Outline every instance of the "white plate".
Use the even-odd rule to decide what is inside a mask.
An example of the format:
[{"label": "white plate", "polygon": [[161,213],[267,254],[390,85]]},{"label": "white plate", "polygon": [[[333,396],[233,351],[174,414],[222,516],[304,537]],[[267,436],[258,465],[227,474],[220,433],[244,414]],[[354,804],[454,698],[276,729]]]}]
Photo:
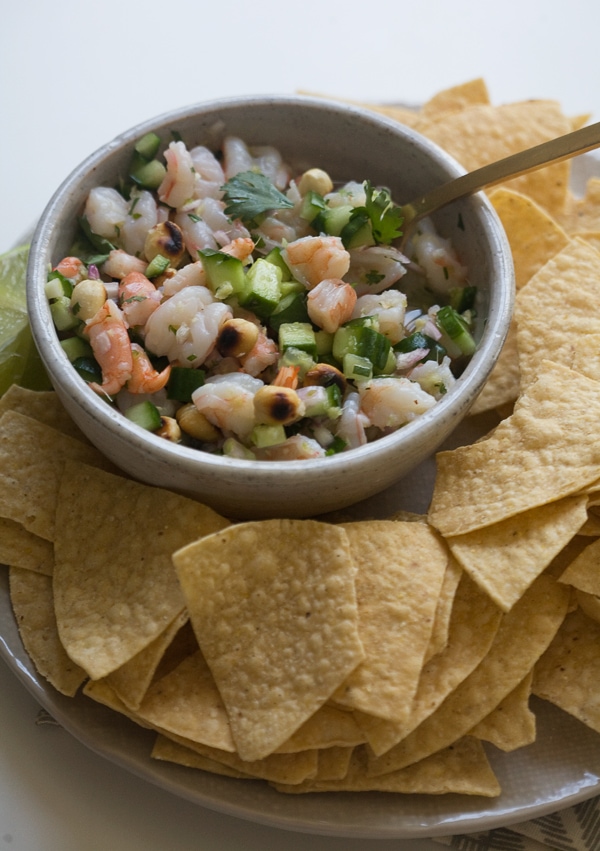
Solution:
[{"label": "white plate", "polygon": [[[573,718],[545,702],[532,698],[532,707],[537,717],[538,731],[536,743],[507,755],[489,746],[486,751],[503,790],[497,799],[450,795],[434,796],[375,793],[335,793],[288,796],[276,792],[263,782],[233,780],[149,758],[154,734],[83,696],[68,698],[58,693],[37,674],[21,642],[11,608],[8,589],[8,571],[0,568],[0,655],[32,695],[70,733],[97,754],[172,793],[211,810],[274,827],[309,833],[357,838],[421,838],[486,830],[542,816],[600,794],[600,736]],[[399,509],[426,512],[435,473],[433,458],[393,488],[351,509],[354,516],[387,516]],[[492,416],[468,419],[445,448],[473,441],[493,425]],[[582,157],[574,163],[574,189],[580,173],[598,173],[598,161]]]}]

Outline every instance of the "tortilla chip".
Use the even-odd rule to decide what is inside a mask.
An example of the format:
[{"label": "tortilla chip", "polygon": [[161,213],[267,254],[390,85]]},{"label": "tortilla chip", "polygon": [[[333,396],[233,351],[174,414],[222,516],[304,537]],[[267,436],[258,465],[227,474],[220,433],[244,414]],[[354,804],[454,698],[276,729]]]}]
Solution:
[{"label": "tortilla chip", "polygon": [[577,493],[599,479],[600,469],[600,445],[595,432],[600,418],[600,384],[560,365],[545,360],[540,366],[538,379],[531,383],[516,404],[512,415],[498,425],[489,437],[477,443],[437,453],[437,473],[428,521],[447,537],[459,535],[494,524],[520,513]]},{"label": "tortilla chip", "polygon": [[424,658],[424,662],[428,662],[431,658],[445,649],[448,643],[451,619],[455,597],[462,575],[462,569],[454,557],[450,555],[447,565],[437,603],[432,634]]},{"label": "tortilla chip", "polygon": [[600,178],[592,177],[587,181],[585,194],[583,198],[575,198],[572,204],[565,212],[561,219],[561,224],[569,234],[578,234],[588,232],[600,232]]},{"label": "tortilla chip", "polygon": [[138,709],[167,650],[173,641],[175,636],[184,626],[188,621],[187,612],[181,612],[165,630],[146,647],[119,668],[107,675],[107,681],[122,701],[132,710]]},{"label": "tortilla chip", "polygon": [[562,549],[579,531],[587,519],[587,496],[584,494],[552,502],[508,518],[495,524],[461,535],[447,538],[447,543],[458,562],[503,611],[507,611],[517,602],[528,587]]},{"label": "tortilla chip", "polygon": [[437,603],[448,561],[448,552],[436,532],[424,524],[391,520],[353,522],[345,526],[350,541],[351,553],[357,565],[356,588],[359,617],[359,633],[365,652],[365,658],[333,695],[333,699],[339,704],[393,721],[401,721],[407,716],[417,685],[425,654],[431,637]]},{"label": "tortilla chip", "polygon": [[466,82],[447,88],[436,93],[424,103],[421,109],[421,114],[428,118],[437,118],[448,113],[456,112],[475,105],[489,104],[490,100],[487,86],[483,78],[477,78]]},{"label": "tortilla chip", "polygon": [[515,271],[515,281],[517,289],[521,289],[542,266],[569,243],[569,236],[552,217],[532,199],[518,192],[502,187],[491,192],[490,199],[502,223],[510,245]]},{"label": "tortilla chip", "polygon": [[19,523],[13,520],[0,517],[0,563],[34,571],[49,576],[53,574],[54,556],[52,543],[28,531]]},{"label": "tortilla chip", "polygon": [[318,777],[295,786],[285,786],[281,784],[273,784],[278,791],[294,794],[313,792],[353,792],[376,791],[410,794],[446,794],[451,793],[492,797],[498,796],[501,790],[480,742],[470,737],[465,737],[448,748],[406,768],[380,776],[373,776],[368,773],[368,762],[364,749],[358,748],[353,752],[347,775],[341,780],[326,781]]},{"label": "tortilla chip", "polygon": [[577,603],[581,609],[588,617],[597,622],[600,623],[600,596],[598,596],[576,589],[575,594]]},{"label": "tortilla chip", "polygon": [[[453,113],[442,115],[439,119],[420,126],[420,131],[451,154],[469,172],[482,166],[567,133],[571,130],[571,122],[563,113],[559,104],[551,100],[530,100],[496,106],[485,104],[477,104]],[[555,217],[565,206],[570,177],[570,162],[564,161],[524,175],[506,182],[505,186],[528,196]]]},{"label": "tortilla chip", "polygon": [[481,721],[470,731],[470,735],[490,743],[504,752],[510,752],[533,743],[536,738],[536,717],[529,707],[529,701],[533,676],[533,669],[514,690],[485,718]]},{"label": "tortilla chip", "polygon": [[569,600],[568,591],[551,578],[542,574],[526,592],[510,612],[504,615],[489,651],[477,668],[448,696],[438,709],[405,738],[387,752],[370,760],[369,773],[375,775],[387,773],[412,764],[448,746],[466,734],[493,710],[521,682],[550,644],[566,614]]},{"label": "tortilla chip", "polygon": [[285,742],[276,751],[280,753],[290,753],[313,749],[326,750],[333,748],[349,749],[366,741],[365,736],[358,725],[352,713],[339,708],[330,704],[326,704],[319,709]]},{"label": "tortilla chip", "polygon": [[174,553],[173,558],[196,636],[228,711],[233,735],[239,754],[245,761],[261,759],[274,751],[323,705],[365,656],[358,632],[358,614],[354,584],[356,568],[344,528],[316,521],[272,520],[242,523],[198,541]]},{"label": "tortilla chip", "polygon": [[9,409],[0,419],[0,516],[23,525],[29,531],[49,541],[54,541],[55,515],[58,487],[66,459],[110,469],[114,469],[99,451],[30,417]]},{"label": "tortilla chip", "polygon": [[486,412],[496,410],[502,406],[514,403],[520,393],[520,374],[517,341],[517,332],[516,323],[512,322],[509,329],[504,345],[488,379],[479,395],[468,413],[473,416]]},{"label": "tortilla chip", "polygon": [[395,724],[358,713],[354,714],[358,723],[364,732],[375,755],[383,754],[403,739],[438,709],[446,698],[473,672],[486,656],[496,635],[502,616],[500,610],[478,587],[466,573],[462,575],[456,594],[450,620],[448,641],[445,650],[431,659],[422,669],[416,694],[407,720],[401,724]]},{"label": "tortilla chip", "polygon": [[560,576],[559,581],[564,584],[572,586],[579,590],[595,596],[600,596],[600,538],[589,544],[585,549],[573,559]]},{"label": "tortilla chip", "polygon": [[353,752],[353,748],[349,747],[330,747],[318,751],[318,763],[317,772],[315,778],[321,781],[331,781],[344,779],[348,773]]},{"label": "tortilla chip", "polygon": [[165,761],[208,772],[238,779],[253,779],[248,775],[231,767],[215,761],[201,755],[179,743],[159,733],[156,739],[151,753],[151,757],[158,760]]},{"label": "tortilla chip", "polygon": [[551,360],[571,366],[574,354],[578,349],[585,354],[578,362],[579,371],[591,378],[597,378],[600,366],[600,353],[595,354],[588,340],[590,334],[600,340],[600,316],[590,307],[600,301],[600,253],[583,240],[574,239],[542,268],[517,295],[515,306],[515,318],[517,325],[517,339],[522,389],[536,379],[542,361],[550,356]]},{"label": "tortilla chip", "polygon": [[86,678],[86,673],[69,658],[59,640],[54,612],[52,582],[50,577],[25,569],[11,567],[9,571],[9,588],[12,607],[24,648],[41,676],[50,682],[55,689],[65,695],[73,697]]},{"label": "tortilla chip", "polygon": [[[168,491],[135,482],[80,463],[67,462],[59,489],[56,522],[54,585],[55,605],[59,634],[67,652],[94,680],[104,677],[123,665],[154,641],[184,611],[185,603],[170,557],[175,550],[200,536],[226,527],[229,522],[198,502]],[[90,533],[89,547],[82,553],[82,529]]]},{"label": "tortilla chip", "polygon": [[578,609],[567,616],[563,625],[547,650],[535,666],[532,689],[534,694],[556,705],[596,731],[600,733],[600,694],[598,688],[600,673],[600,624],[590,618]]},{"label": "tortilla chip", "polygon": [[89,440],[73,421],[62,404],[55,391],[36,391],[16,385],[12,385],[0,398],[0,417],[8,410],[19,412],[83,442],[89,444]]},{"label": "tortilla chip", "polygon": [[137,711],[137,715],[150,726],[167,733],[174,733],[183,738],[233,753],[235,749],[227,714],[211,673],[200,651],[186,659],[172,672],[156,682],[151,686]]}]

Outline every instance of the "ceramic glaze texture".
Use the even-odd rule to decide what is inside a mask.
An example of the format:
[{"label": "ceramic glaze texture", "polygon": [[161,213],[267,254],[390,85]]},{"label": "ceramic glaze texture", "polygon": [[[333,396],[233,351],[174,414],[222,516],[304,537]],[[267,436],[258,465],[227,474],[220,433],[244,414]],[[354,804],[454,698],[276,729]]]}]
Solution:
[{"label": "ceramic glaze texture", "polygon": [[514,277],[507,239],[488,200],[481,194],[451,204],[433,217],[438,231],[453,241],[479,290],[477,352],[451,391],[430,412],[396,432],[353,451],[323,459],[289,462],[258,462],[215,456],[168,442],[136,427],[94,394],[73,370],[59,344],[44,292],[47,269],[68,252],[85,199],[92,186],[115,184],[118,175],[126,173],[134,142],[150,130],[158,133],[165,147],[177,131],[189,145],[203,144],[216,149],[225,135],[237,135],[250,144],[271,144],[278,148],[289,163],[301,170],[315,165],[328,171],[335,180],[366,180],[388,187],[397,203],[402,203],[462,173],[462,168],[442,151],[411,130],[378,115],[321,99],[300,97],[248,97],[198,105],[135,126],[90,156],[60,186],[43,213],[32,242],[27,284],[27,296],[33,334],[55,388],[68,411],[92,442],[124,471],[142,481],[192,495],[231,517],[310,516],[342,508],[378,493],[400,479],[436,449],[464,418],[496,361],[508,330],[514,297]]}]

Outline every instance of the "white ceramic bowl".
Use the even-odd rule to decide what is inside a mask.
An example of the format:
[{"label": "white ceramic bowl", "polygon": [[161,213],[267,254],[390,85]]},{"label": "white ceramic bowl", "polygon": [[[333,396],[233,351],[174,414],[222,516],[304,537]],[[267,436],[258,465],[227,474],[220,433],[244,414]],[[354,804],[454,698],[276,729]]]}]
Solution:
[{"label": "white ceramic bowl", "polygon": [[514,276],[508,243],[493,209],[482,193],[446,207],[433,217],[439,232],[453,241],[479,290],[478,349],[454,387],[432,410],[395,433],[354,450],[323,459],[288,462],[256,462],[215,456],[177,445],[139,429],[98,397],[73,370],[57,340],[44,292],[47,269],[68,253],[88,190],[97,185],[115,185],[118,175],[126,173],[134,143],[150,129],[158,133],[166,146],[176,130],[187,143],[218,146],[224,134],[238,135],[250,144],[273,144],[287,161],[302,167],[319,166],[338,179],[370,180],[376,185],[388,186],[399,204],[463,172],[454,160],[417,133],[377,114],[316,98],[269,96],[220,100],[179,110],[133,127],[89,156],[59,187],[41,217],[32,242],[27,283],[28,306],[34,338],[57,393],[75,421],[99,449],[128,474],[140,480],[191,495],[231,517],[310,516],[348,506],[384,490],[406,474],[442,444],[467,413],[491,371],[506,336],[513,305]]}]

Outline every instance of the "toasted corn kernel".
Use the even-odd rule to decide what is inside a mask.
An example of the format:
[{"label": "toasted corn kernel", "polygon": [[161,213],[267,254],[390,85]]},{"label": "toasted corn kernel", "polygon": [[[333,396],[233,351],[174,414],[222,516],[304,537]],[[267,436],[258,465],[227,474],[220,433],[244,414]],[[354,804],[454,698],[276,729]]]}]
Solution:
[{"label": "toasted corn kernel", "polygon": [[175,443],[181,442],[181,430],[176,420],[173,417],[161,416],[161,427],[155,432],[158,436]]},{"label": "toasted corn kernel", "polygon": [[216,343],[216,348],[223,357],[242,357],[250,352],[258,340],[259,333],[259,329],[253,322],[240,318],[233,318],[226,321],[221,328]]},{"label": "toasted corn kernel", "polygon": [[337,385],[342,395],[345,393],[347,382],[345,377],[342,372],[335,367],[325,363],[319,363],[306,372],[303,382],[304,386],[318,385],[326,387],[333,384]]},{"label": "toasted corn kernel", "polygon": [[273,385],[266,385],[257,391],[254,397],[254,406],[256,422],[260,424],[273,424],[289,425],[302,417],[305,409],[304,404],[294,389]]},{"label": "toasted corn kernel", "polygon": [[181,430],[190,436],[202,442],[209,443],[214,442],[221,437],[219,430],[208,420],[204,414],[199,411],[193,403],[189,403],[180,407],[176,413],[176,418]]},{"label": "toasted corn kernel", "polygon": [[94,279],[85,279],[77,284],[72,291],[70,303],[73,314],[79,319],[85,321],[92,318],[105,303],[107,296],[106,290],[102,281]]},{"label": "toasted corn kernel", "polygon": [[144,254],[149,262],[159,254],[169,259],[172,265],[176,266],[182,258],[185,252],[185,246],[182,232],[178,225],[171,221],[167,220],[158,224],[151,228],[147,235],[144,246]]},{"label": "toasted corn kernel", "polygon": [[306,195],[309,191],[313,191],[321,195],[325,195],[333,190],[333,183],[328,173],[321,169],[317,168],[311,168],[302,174],[297,184],[298,189],[301,195]]}]

